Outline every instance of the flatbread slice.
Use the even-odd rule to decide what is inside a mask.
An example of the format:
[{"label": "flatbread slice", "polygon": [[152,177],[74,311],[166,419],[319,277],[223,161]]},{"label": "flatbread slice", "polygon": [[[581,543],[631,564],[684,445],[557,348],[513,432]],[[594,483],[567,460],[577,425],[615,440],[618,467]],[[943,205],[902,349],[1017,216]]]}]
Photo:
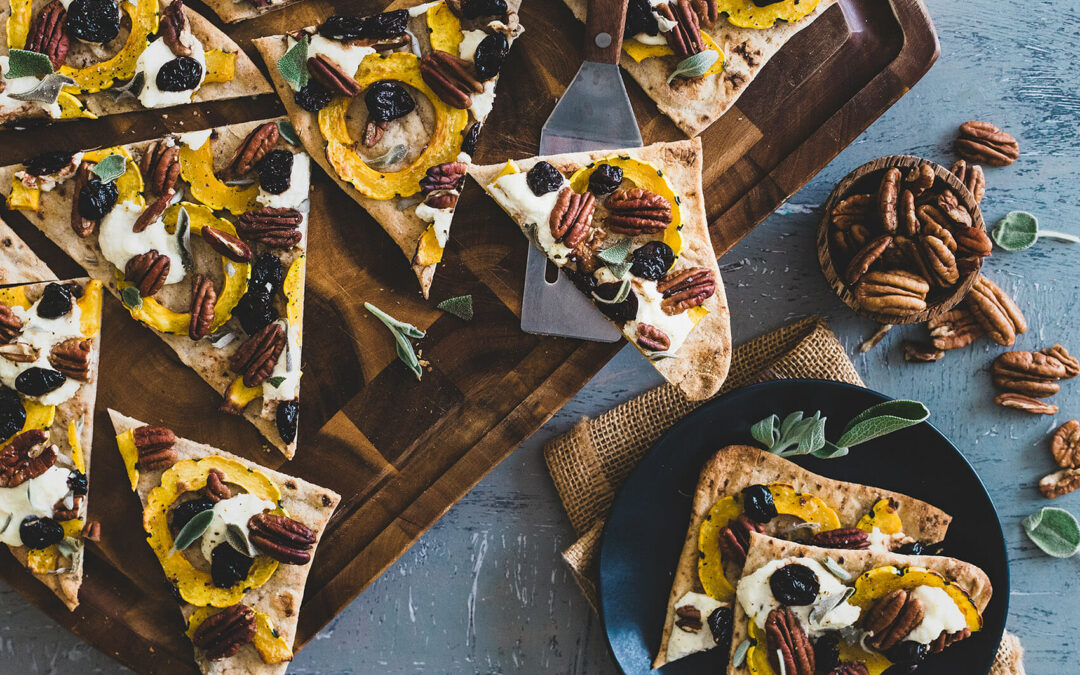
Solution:
[{"label": "flatbread slice", "polygon": [[56,277],[48,267],[4,221],[0,218],[0,285],[47,280]]},{"label": "flatbread slice", "polygon": [[[656,103],[659,109],[690,137],[698,135],[731,108],[770,59],[796,34],[814,21],[837,0],[788,0],[758,8],[751,0],[706,0],[716,3],[720,15],[712,25],[701,27],[707,50],[715,50],[721,54],[703,76],[691,78],[676,77],[668,83],[680,60],[668,46],[662,30],[651,36],[641,33],[625,36],[621,65]],[[563,0],[579,21],[585,22],[586,0]],[[631,14],[635,4],[643,6],[642,11],[653,13],[664,3],[656,0],[631,0]]]},{"label": "flatbread slice", "polygon": [[[0,0],[0,23],[5,29],[0,35],[0,69],[6,76],[15,65],[17,74],[33,73],[4,80],[5,90],[0,95],[0,125],[30,118],[56,119],[93,118],[117,113],[264,94],[272,91],[262,73],[233,40],[179,0],[136,0],[117,5],[121,21],[118,33],[105,43],[84,41],[77,17],[101,13],[101,4],[80,0],[61,4],[61,0]],[[17,100],[11,94],[22,94],[64,76],[76,83],[51,96],[37,96],[33,101]],[[54,25],[57,20],[63,28],[44,38],[43,26]],[[172,47],[165,36],[175,26],[177,38]],[[52,54],[50,62],[28,51]]]},{"label": "flatbread slice", "polygon": [[[727,376],[731,352],[729,313],[724,289],[709,236],[701,180],[702,157],[699,139],[670,143],[659,143],[640,148],[567,154],[508,161],[504,165],[474,166],[468,172],[520,226],[524,234],[583,289],[664,377],[690,399],[705,399],[716,393]],[[578,213],[573,226],[567,226],[567,214]]]},{"label": "flatbread slice", "polygon": [[[992,596],[992,585],[986,574],[976,566],[953,558],[934,556],[912,556],[880,551],[828,549],[805,545],[752,533],[734,610],[732,656],[743,642],[751,644],[740,666],[728,665],[727,674],[777,672],[776,656],[763,628],[767,614],[781,605],[770,590],[770,578],[781,568],[794,563],[813,570],[820,581],[820,590],[812,605],[790,608],[813,643],[820,639],[819,634],[843,629],[851,632],[850,641],[840,640],[840,661],[863,663],[871,675],[881,675],[892,663],[873,646],[873,635],[865,636],[867,623],[876,605],[893,591],[900,590],[917,599],[923,607],[924,618],[905,635],[902,640],[925,645],[926,660],[932,664],[935,653],[981,629],[982,615]],[[848,588],[854,588],[854,595],[816,621],[811,613],[818,604],[834,602]],[[765,616],[749,616],[748,607]]]},{"label": "flatbread slice", "polygon": [[[131,484],[143,507],[143,524],[149,543],[180,598],[180,609],[195,647],[197,665],[203,673],[284,674],[292,655],[300,606],[313,557],[327,523],[341,498],[333,491],[259,465],[216,448],[178,437],[165,427],[152,427],[110,409],[109,413]],[[215,615],[225,610],[235,622],[227,631],[215,626]]]},{"label": "flatbread slice", "polygon": [[228,23],[234,23],[257,17],[270,12],[276,11],[302,0],[210,0],[204,3],[222,20]]},{"label": "flatbread slice", "polygon": [[[153,330],[223,398],[222,411],[245,416],[286,458],[295,455],[301,355],[310,176],[309,156],[281,136],[283,118],[228,126],[71,155],[54,153],[0,169],[0,192],[8,192],[8,206],[18,210],[126,305],[133,318]],[[100,180],[92,175],[84,189],[78,174],[87,167],[97,168],[115,161],[125,172],[113,181],[116,200],[100,219],[89,221],[75,204],[77,194],[90,199],[93,180],[104,195]],[[156,268],[143,269],[150,254],[168,264],[164,286],[151,287]],[[164,196],[161,178],[171,173],[176,177],[171,198]],[[256,168],[242,150],[257,146],[263,157]],[[218,176],[226,173],[243,185],[226,185]],[[215,299],[209,307],[205,287],[208,279]],[[150,222],[141,233],[135,233],[141,217]],[[192,321],[192,308],[200,316],[210,321]],[[44,167],[51,172],[36,176],[34,167]]]},{"label": "flatbread slice", "polygon": [[[321,25],[254,41],[269,69],[273,83],[307,151],[332,179],[383,227],[410,262],[426,299],[447,242],[466,166],[470,163],[480,130],[492,108],[502,60],[492,56],[492,45],[502,41],[504,55],[523,30],[516,15],[521,0],[507,0],[508,13],[467,19],[456,15],[443,0],[421,4],[415,0],[397,0],[382,14],[371,17],[332,17]],[[345,94],[341,86],[331,92],[310,67],[290,67],[304,51],[308,63],[317,58],[336,67],[338,77],[359,93]],[[475,90],[458,89],[455,96],[431,88],[432,75],[421,74],[421,63],[452,79],[471,79]],[[401,103],[369,110],[368,103],[379,87],[381,97]],[[335,39],[344,35],[371,35],[357,40]],[[378,128],[373,116],[391,117]],[[480,68],[475,63],[477,53],[482,54]]]},{"label": "flatbread slice", "polygon": [[[102,283],[83,278],[64,281],[32,283],[0,287],[0,466],[0,539],[32,574],[53,591],[70,610],[76,609],[83,575],[84,539],[97,540],[101,528],[87,522],[87,496],[100,347]],[[37,278],[43,263],[25,248],[13,263],[26,266],[28,278]],[[15,236],[0,223],[0,241]]]},{"label": "flatbread slice", "polygon": [[[793,539],[807,540],[816,532],[839,528],[859,528],[867,532],[869,544],[879,550],[898,548],[906,543],[919,542],[928,545],[943,541],[952,516],[925,502],[898,493],[870,486],[834,480],[814,474],[783,458],[755,447],[735,445],[723,448],[711,457],[702,469],[694,496],[689,527],[674,575],[661,643],[653,665],[657,668],[672,660],[669,645],[678,616],[676,611],[688,593],[709,598],[720,604],[731,603],[741,566],[720,548],[721,530],[746,510],[743,490],[755,486],[767,486],[780,515],[762,526],[766,533]],[[680,648],[675,655],[685,656]],[[803,521],[813,526],[799,526]]]}]

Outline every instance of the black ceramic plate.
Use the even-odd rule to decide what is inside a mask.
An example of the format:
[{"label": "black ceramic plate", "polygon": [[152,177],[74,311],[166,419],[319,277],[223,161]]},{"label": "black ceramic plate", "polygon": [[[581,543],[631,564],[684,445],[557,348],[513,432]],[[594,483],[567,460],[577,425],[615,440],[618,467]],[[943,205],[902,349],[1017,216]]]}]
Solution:
[{"label": "black ceramic plate", "polygon": [[[828,419],[826,437],[834,441],[849,418],[888,397],[866,389],[823,380],[788,380],[763,383],[732,392],[700,407],[663,436],[635,469],[617,495],[604,534],[600,556],[601,611],[612,653],[625,674],[648,673],[659,646],[670,587],[684,537],[700,467],[711,454],[727,444],[755,444],[749,432],[750,425],[771,414],[820,410]],[[1004,628],[1009,596],[1008,565],[1004,539],[996,511],[980,479],[955,446],[930,424],[924,423],[855,447],[847,457],[830,460],[801,457],[795,461],[815,473],[836,479],[867,484],[907,494],[934,504],[954,517],[945,542],[944,554],[976,564],[988,574],[995,591],[984,615],[984,630],[923,663],[918,675],[977,675],[989,672]],[[728,656],[715,650],[697,654],[664,666],[662,673],[724,673]]]}]

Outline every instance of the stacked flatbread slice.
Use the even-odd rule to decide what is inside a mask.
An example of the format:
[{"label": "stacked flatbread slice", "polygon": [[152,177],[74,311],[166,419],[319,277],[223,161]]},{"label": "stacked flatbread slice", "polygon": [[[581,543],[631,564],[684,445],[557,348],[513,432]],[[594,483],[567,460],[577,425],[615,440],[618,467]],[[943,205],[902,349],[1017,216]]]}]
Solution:
[{"label": "stacked flatbread slice", "polygon": [[[617,297],[604,297],[604,288],[626,285],[629,291],[620,307],[630,307],[624,315],[619,309],[605,312],[664,378],[692,399],[705,399],[717,392],[726,378],[730,362],[731,344],[728,305],[708,230],[701,179],[702,160],[700,139],[671,143],[658,143],[641,148],[575,153],[510,161],[505,164],[473,167],[468,172],[514,220],[526,236],[577,282],[583,282],[603,312]],[[602,165],[618,167],[619,184],[617,192],[595,197],[595,209],[587,225],[589,233],[578,245],[589,250],[573,251],[554,236],[561,228],[552,224],[552,214],[559,209],[556,193],[568,188],[579,195],[591,195],[589,177]],[[620,192],[628,196],[635,190],[646,190],[659,205],[656,210],[668,212],[666,226],[652,226],[649,232],[635,235],[609,225],[614,213],[609,207]],[[661,288],[681,274],[691,275],[695,283],[706,280],[708,288],[686,305],[666,308],[680,284],[661,294]],[[540,196],[528,186],[530,171],[544,163],[553,168],[552,178],[556,184],[561,174],[563,184]],[[665,250],[657,262],[642,256],[644,272],[635,265],[623,270],[648,247]],[[669,345],[646,341],[645,323],[664,333]],[[602,258],[618,245],[626,253],[625,264]]]},{"label": "stacked flatbread slice", "polygon": [[[118,444],[145,513],[142,520],[150,544],[182,600],[180,608],[196,648],[196,662],[203,673],[242,673],[271,675],[284,673],[292,656],[300,606],[313,557],[327,523],[341,498],[335,492],[267,468],[213,447],[175,437],[173,464],[152,470],[139,468],[137,450],[138,430],[149,428],[143,423],[109,409]],[[268,555],[249,526],[248,513],[259,514],[263,505],[247,506],[244,499],[264,500],[271,514],[284,514],[307,532],[307,562],[288,564]],[[237,536],[230,533],[237,532],[242,545],[256,554],[244,577],[231,586],[219,585],[220,576],[203,557],[235,556],[232,546]],[[242,621],[254,621],[254,635],[237,636],[237,629],[220,630],[210,644],[229,653],[219,659],[200,646],[209,628],[198,629],[220,611],[242,611]],[[185,527],[177,528],[181,505],[208,499],[211,489],[217,497],[204,502],[198,514],[215,513],[199,537],[185,543],[178,540]],[[186,505],[188,524],[198,517]],[[222,535],[227,520],[230,536]],[[221,484],[230,496],[222,499]],[[217,471],[218,483],[210,475]],[[206,541],[213,536],[213,547]]]},{"label": "stacked flatbread slice", "polygon": [[[87,495],[98,371],[102,291],[100,283],[83,278],[59,282],[38,282],[0,288],[0,303],[18,317],[21,328],[10,340],[0,334],[0,397],[4,400],[0,414],[0,452],[5,468],[15,466],[16,471],[0,470],[0,538],[18,559],[72,611],[79,603],[78,595],[83,579],[84,532],[87,522]],[[9,284],[18,279],[31,282],[54,275],[1,220],[0,243],[6,257],[0,265],[0,283]],[[51,371],[50,392],[39,396],[24,394],[27,383],[19,379],[36,368]],[[55,359],[67,346],[82,350],[85,372],[76,374],[74,361],[68,366],[57,366]],[[22,353],[20,346],[35,349],[33,361],[11,361],[8,357]],[[62,313],[65,296],[69,302],[68,311]],[[21,426],[13,435],[7,432]]]},{"label": "stacked flatbread slice", "polygon": [[270,12],[276,11],[300,1],[301,0],[209,0],[205,3],[219,18],[228,23],[234,23],[257,17]]}]

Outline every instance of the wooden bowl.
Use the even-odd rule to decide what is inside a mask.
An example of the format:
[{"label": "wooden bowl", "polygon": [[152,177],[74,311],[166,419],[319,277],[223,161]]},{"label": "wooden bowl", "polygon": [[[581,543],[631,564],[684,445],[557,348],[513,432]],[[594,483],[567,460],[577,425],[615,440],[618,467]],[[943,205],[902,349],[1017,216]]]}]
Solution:
[{"label": "wooden bowl", "polygon": [[817,249],[820,266],[828,284],[843,302],[859,315],[884,324],[909,324],[926,322],[950,310],[963,300],[979,275],[983,258],[976,258],[973,265],[969,266],[955,285],[948,288],[932,287],[926,299],[926,308],[918,312],[900,315],[870,311],[863,308],[856,299],[853,288],[842,279],[842,272],[847,262],[840,266],[834,264],[829,236],[831,210],[843,199],[854,194],[875,193],[885,171],[892,167],[900,168],[904,176],[920,164],[927,164],[934,169],[936,180],[932,189],[950,188],[971,214],[974,227],[985,229],[982,213],[973,196],[960,180],[945,167],[922,158],[906,155],[895,155],[878,158],[857,168],[838,183],[827,200],[817,234]]}]

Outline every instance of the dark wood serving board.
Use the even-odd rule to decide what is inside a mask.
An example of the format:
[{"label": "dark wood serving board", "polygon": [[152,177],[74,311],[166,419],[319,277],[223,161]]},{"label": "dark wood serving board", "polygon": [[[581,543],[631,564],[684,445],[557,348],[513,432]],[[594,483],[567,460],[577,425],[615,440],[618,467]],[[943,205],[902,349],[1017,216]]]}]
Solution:
[{"label": "dark wood serving board", "polygon": [[[525,335],[518,328],[526,244],[516,228],[473,183],[465,187],[447,252],[434,281],[431,302],[421,299],[411,268],[383,231],[321,172],[313,176],[299,450],[295,460],[285,464],[243,419],[218,414],[219,397],[111,297],[106,302],[89,514],[103,523],[103,541],[89,550],[80,608],[71,614],[6,553],[0,554],[0,575],[51,616],[85,640],[140,672],[192,672],[192,656],[172,595],[141,531],[138,502],[129,490],[105,410],[109,406],[146,421],[170,425],[180,435],[216,445],[331,488],[344,496],[319,548],[301,610],[297,650],[309,640],[493,468],[577,392],[621,346]],[[939,44],[920,0],[842,0],[780,51],[731,111],[703,134],[706,157],[704,182],[715,250],[722,255],[807,181],[915,83],[936,60]],[[492,162],[535,154],[541,125],[579,65],[583,28],[558,0],[525,0],[521,18],[526,31],[504,67],[497,104],[479,143],[477,161]],[[268,96],[163,112],[146,112],[29,130],[0,132],[0,164],[16,163],[44,150],[85,148],[273,116],[283,108]],[[332,13],[373,13],[389,3],[314,0],[226,29],[258,61],[249,39],[315,23]],[[420,383],[397,361],[391,335],[362,307],[365,300],[428,331],[420,355],[432,364]],[[626,78],[646,142],[683,137],[632,81]],[[81,275],[81,269],[17,215],[3,215],[61,277]],[[433,308],[438,300],[471,292],[477,316],[468,324]]]}]

